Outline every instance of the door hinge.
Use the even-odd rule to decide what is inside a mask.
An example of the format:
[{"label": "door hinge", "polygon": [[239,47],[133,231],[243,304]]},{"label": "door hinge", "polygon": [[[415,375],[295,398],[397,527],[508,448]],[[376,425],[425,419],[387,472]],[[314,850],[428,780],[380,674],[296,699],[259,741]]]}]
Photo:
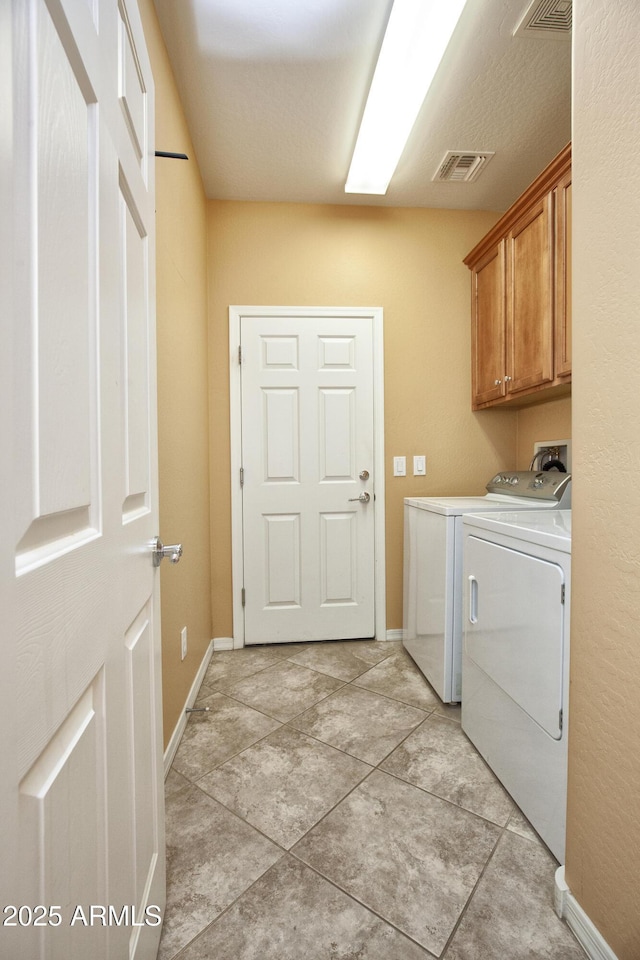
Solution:
[{"label": "door hinge", "polygon": [[565,586],[564,583],[561,587],[561,604],[565,604]]},{"label": "door hinge", "polygon": [[238,362],[241,366],[242,362],[242,348],[240,344],[238,347]]},{"label": "door hinge", "polygon": [[241,590],[241,601],[242,607],[245,607],[246,603],[246,594],[244,586]]},{"label": "door hinge", "polygon": [[242,487],[244,484],[244,468],[240,466],[240,486]]},{"label": "door hinge", "polygon": [[559,729],[561,733],[563,729],[563,709],[561,708],[559,712]]}]

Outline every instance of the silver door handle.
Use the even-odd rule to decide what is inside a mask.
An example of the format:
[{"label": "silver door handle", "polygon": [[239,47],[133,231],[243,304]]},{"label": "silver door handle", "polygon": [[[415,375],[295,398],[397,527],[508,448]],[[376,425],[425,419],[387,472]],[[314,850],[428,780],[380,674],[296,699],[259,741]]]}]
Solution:
[{"label": "silver door handle", "polygon": [[348,502],[354,502],[358,501],[364,503],[368,503],[371,498],[369,492],[363,491],[358,497],[354,498],[349,498]]},{"label": "silver door handle", "polygon": [[182,555],[183,551],[182,544],[164,545],[158,536],[153,540],[153,565],[157,568],[166,556],[172,564],[178,563]]}]

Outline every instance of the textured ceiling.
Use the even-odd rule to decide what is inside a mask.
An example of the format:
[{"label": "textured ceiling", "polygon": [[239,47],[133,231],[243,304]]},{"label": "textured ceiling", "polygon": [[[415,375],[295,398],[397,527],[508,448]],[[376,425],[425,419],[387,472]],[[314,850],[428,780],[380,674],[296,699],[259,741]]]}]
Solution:
[{"label": "textured ceiling", "polygon": [[[225,199],[504,210],[570,139],[571,44],[565,39],[512,36],[531,0],[469,0],[385,197],[346,195],[343,189],[360,120],[391,6],[391,0],[154,0],[182,98],[208,198]],[[495,151],[495,156],[477,180],[471,183],[433,183],[432,178],[447,150]],[[175,150],[174,144],[158,144],[158,149]]]}]

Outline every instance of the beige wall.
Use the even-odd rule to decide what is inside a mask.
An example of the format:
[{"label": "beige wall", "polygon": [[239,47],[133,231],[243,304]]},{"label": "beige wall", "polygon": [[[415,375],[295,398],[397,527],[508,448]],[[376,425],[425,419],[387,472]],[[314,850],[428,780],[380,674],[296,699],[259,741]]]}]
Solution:
[{"label": "beige wall", "polygon": [[[230,304],[283,305],[381,306],[384,310],[385,346],[385,439],[387,470],[387,627],[395,630],[402,626],[402,503],[404,496],[483,493],[486,480],[496,469],[514,466],[517,414],[510,411],[470,412],[470,278],[462,259],[498,217],[495,213],[210,201],[209,206],[210,335],[211,341],[212,563],[213,631],[215,636],[232,636],[229,444],[228,309]],[[390,469],[393,455],[406,455],[408,464],[415,453],[427,455],[427,477],[394,478]]]},{"label": "beige wall", "polygon": [[[186,153],[190,160],[156,159],[157,258],[157,318],[160,535],[165,543],[182,542],[185,554],[177,566],[162,564],[161,575],[164,729],[165,746],[179,720],[190,689],[211,638],[209,527],[209,468],[208,423],[206,203],[197,163],[153,6],[152,0],[139,1],[154,76],[156,92],[156,149]],[[186,625],[188,632],[188,655],[183,662],[180,658],[180,630]]]},{"label": "beige wall", "polygon": [[573,587],[568,819],[566,879],[571,891],[621,960],[639,960],[640,947],[640,487],[638,480],[640,441],[640,281],[640,170],[636,164],[625,165],[624,178],[613,173],[612,158],[639,155],[638,103],[640,98],[640,9],[636,0],[580,0],[574,3],[574,132],[573,141],[574,247],[573,506]]}]

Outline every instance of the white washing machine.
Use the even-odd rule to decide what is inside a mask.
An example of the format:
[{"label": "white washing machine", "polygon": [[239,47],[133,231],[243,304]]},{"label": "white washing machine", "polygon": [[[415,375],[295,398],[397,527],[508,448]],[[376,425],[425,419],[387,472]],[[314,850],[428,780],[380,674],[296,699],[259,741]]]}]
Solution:
[{"label": "white washing machine", "polygon": [[505,512],[464,517],[464,577],[466,586],[462,676],[462,728],[555,856],[564,864],[565,844],[569,675],[569,630],[571,542],[571,510],[539,512]]},{"label": "white washing machine", "polygon": [[487,495],[474,497],[428,498],[405,498],[404,503],[403,641],[405,647],[443,702],[458,702],[461,698],[463,571],[463,536],[462,519],[467,514],[510,509],[542,511],[570,508],[571,476],[553,471],[512,471],[498,474],[486,485]]}]

